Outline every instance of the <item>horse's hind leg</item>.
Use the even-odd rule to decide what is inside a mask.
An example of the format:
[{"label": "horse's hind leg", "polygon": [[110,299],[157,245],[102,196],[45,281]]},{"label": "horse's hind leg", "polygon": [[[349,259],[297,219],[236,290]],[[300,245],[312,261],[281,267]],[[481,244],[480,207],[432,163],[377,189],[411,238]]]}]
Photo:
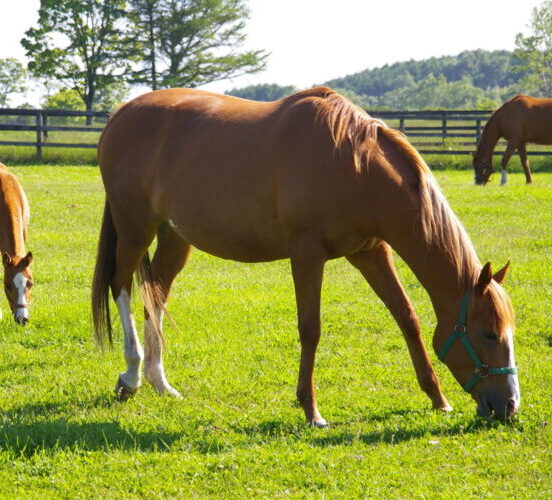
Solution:
[{"label": "horse's hind leg", "polygon": [[141,384],[141,366],[144,356],[138,335],[133,315],[131,311],[130,302],[133,275],[152,238],[138,238],[129,239],[125,233],[118,232],[116,256],[116,269],[111,285],[112,293],[117,306],[124,333],[124,345],[125,359],[127,367],[126,371],[121,373],[115,388],[116,395],[122,400],[126,400],[136,392]]},{"label": "horse's hind leg", "polygon": [[313,377],[315,355],[320,336],[320,300],[323,270],[325,262],[327,258],[322,246],[317,238],[306,235],[293,242],[291,253],[291,263],[297,303],[298,325],[301,344],[301,353],[297,396],[303,408],[307,421],[311,426],[322,427],[328,425],[319,412],[316,401]]},{"label": "horse's hind leg", "polygon": [[432,402],[433,408],[449,412],[452,408],[441,391],[438,380],[434,372],[421,336],[419,323],[413,307],[398,279],[390,247],[383,241],[370,250],[359,252],[346,258],[360,271],[373,289],[390,311],[404,335],[416,373],[419,384],[423,391],[427,393]]},{"label": "horse's hind leg", "polygon": [[526,146],[527,145],[523,144],[518,147],[518,150],[526,178],[526,183],[528,184],[532,183],[532,176],[528,160],[526,149]]},{"label": "horse's hind leg", "polygon": [[162,340],[159,333],[162,329],[163,313],[164,305],[167,300],[173,280],[186,263],[191,248],[190,244],[181,239],[167,223],[163,223],[159,228],[157,236],[157,247],[152,262],[152,272],[154,280],[161,292],[163,304],[156,305],[155,316],[150,318],[146,313],[145,332],[145,356],[144,373],[146,378],[153,386],[159,394],[167,394],[177,397],[181,397],[180,393],[169,384],[165,375],[162,357]]}]

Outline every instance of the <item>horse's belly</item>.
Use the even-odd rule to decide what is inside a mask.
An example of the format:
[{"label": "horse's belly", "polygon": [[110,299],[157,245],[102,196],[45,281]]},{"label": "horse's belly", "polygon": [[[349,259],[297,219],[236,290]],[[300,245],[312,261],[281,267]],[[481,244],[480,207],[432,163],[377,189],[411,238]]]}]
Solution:
[{"label": "horse's belly", "polygon": [[243,262],[264,262],[288,258],[288,247],[283,234],[277,223],[266,221],[256,227],[246,226],[242,220],[239,224],[222,223],[218,221],[209,222],[204,220],[199,225],[197,221],[188,221],[177,218],[173,219],[169,218],[168,222],[175,231],[186,241],[198,249],[210,254],[221,258]]}]

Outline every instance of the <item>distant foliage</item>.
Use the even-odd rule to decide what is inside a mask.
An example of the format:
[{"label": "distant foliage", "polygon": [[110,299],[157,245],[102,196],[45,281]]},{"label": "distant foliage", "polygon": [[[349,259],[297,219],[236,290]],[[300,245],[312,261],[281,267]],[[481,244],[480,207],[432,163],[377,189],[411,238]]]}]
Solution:
[{"label": "distant foliage", "polygon": [[516,70],[522,63],[510,51],[464,51],[456,56],[448,56],[423,60],[402,62],[364,71],[326,82],[327,86],[351,92],[368,107],[394,109],[448,109],[497,107],[506,99],[524,90],[520,82],[522,75]]},{"label": "distant foliage", "polygon": [[11,94],[24,93],[27,89],[26,85],[27,73],[22,64],[16,58],[5,58],[0,60],[0,107],[4,107],[8,106]]},{"label": "distant foliage", "polygon": [[520,32],[516,38],[516,49],[514,54],[521,62],[517,72],[523,77],[522,83],[529,88],[534,89],[534,94],[538,93],[548,97],[552,97],[552,1],[548,0],[543,3],[540,7],[533,9],[532,18],[530,25],[531,33],[526,36]]},{"label": "distant foliage", "polygon": [[245,87],[238,89],[236,88],[225,92],[226,94],[246,99],[261,101],[272,101],[277,100],[292,94],[297,91],[297,88],[293,86],[282,86],[275,84],[262,84],[260,85],[254,85]]}]

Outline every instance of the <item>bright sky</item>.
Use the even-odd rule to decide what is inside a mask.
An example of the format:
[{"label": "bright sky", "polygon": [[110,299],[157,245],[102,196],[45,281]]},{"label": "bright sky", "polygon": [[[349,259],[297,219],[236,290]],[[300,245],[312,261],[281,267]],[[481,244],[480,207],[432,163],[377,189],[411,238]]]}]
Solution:
[{"label": "bright sky", "polygon": [[[222,92],[231,88],[263,83],[276,83],[304,88],[366,69],[413,59],[417,60],[445,55],[456,55],[464,50],[482,49],[493,50],[500,49],[513,50],[517,32],[527,32],[533,8],[542,5],[544,0],[465,0],[452,2],[439,0],[247,0],[251,13],[246,29],[248,37],[243,49],[264,49],[271,53],[265,72],[210,84],[204,88]],[[25,53],[19,42],[26,30],[37,23],[39,0],[19,0],[15,7],[11,0],[0,0],[0,58],[13,57],[25,62]],[[26,99],[32,101],[36,99],[29,95]]]}]

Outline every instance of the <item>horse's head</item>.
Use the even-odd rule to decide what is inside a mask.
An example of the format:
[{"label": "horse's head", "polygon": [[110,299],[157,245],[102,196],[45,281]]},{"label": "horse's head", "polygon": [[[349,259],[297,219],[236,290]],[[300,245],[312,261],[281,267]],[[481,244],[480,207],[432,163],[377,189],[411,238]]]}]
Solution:
[{"label": "horse's head", "polygon": [[493,171],[492,159],[490,160],[484,158],[480,156],[475,152],[472,157],[472,165],[474,169],[475,179],[475,185],[484,185],[488,183]]},{"label": "horse's head", "polygon": [[33,257],[31,251],[24,257],[11,256],[5,252],[2,254],[4,269],[4,285],[6,296],[11,308],[15,321],[20,325],[25,326],[29,319],[29,306],[31,298],[31,289],[33,284],[33,280],[30,267]]},{"label": "horse's head", "polygon": [[451,331],[440,331],[439,339],[435,338],[434,345],[440,359],[446,363],[454,376],[466,391],[470,393],[477,403],[477,413],[481,416],[494,416],[502,420],[511,418],[518,408],[520,401],[520,392],[514,356],[513,336],[514,332],[514,313],[509,298],[501,285],[507,273],[509,263],[493,276],[491,272],[491,266],[488,262],[483,268],[475,287],[465,293],[457,319]]}]

